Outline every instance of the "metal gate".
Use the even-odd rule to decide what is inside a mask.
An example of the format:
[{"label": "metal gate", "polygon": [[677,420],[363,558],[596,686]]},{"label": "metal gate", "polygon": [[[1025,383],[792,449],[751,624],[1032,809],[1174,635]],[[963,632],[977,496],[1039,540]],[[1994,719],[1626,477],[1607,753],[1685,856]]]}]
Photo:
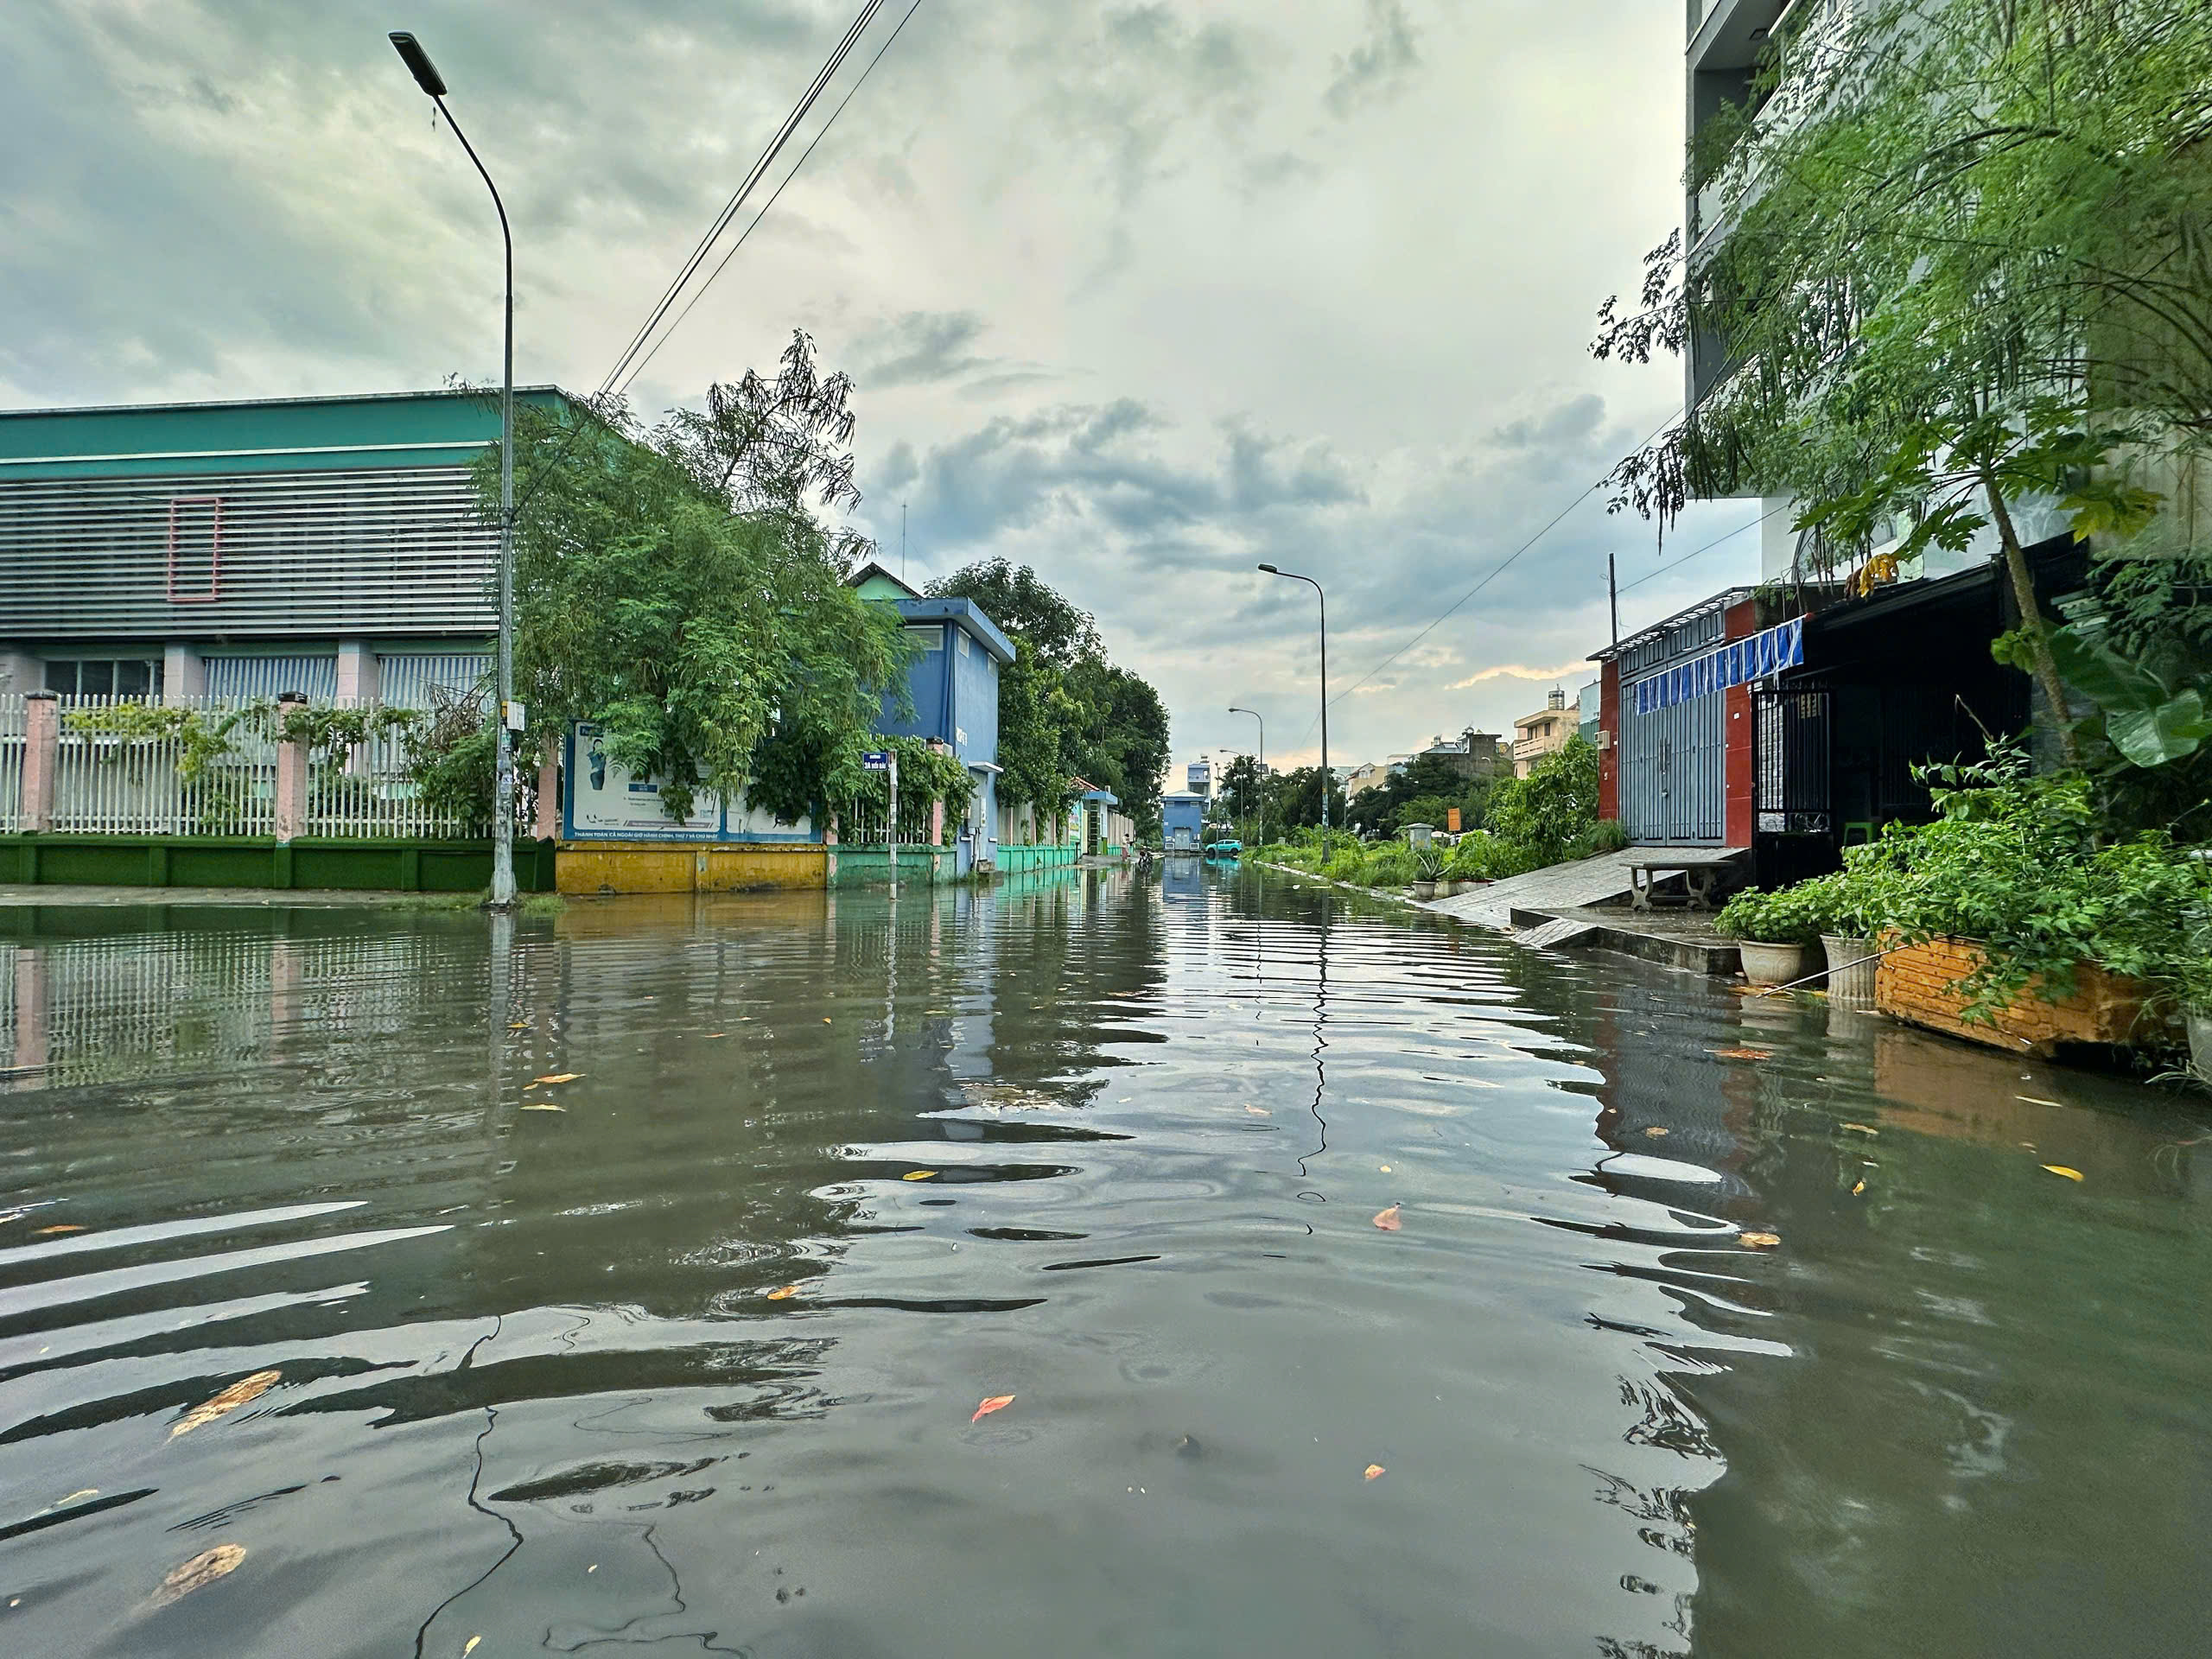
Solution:
[{"label": "metal gate", "polygon": [[1833,804],[1831,799],[1832,696],[1826,689],[1760,690],[1752,696],[1754,728],[1754,824],[1761,834],[1827,835],[1833,831]]},{"label": "metal gate", "polygon": [[1664,675],[1721,643],[1725,631],[1723,610],[1718,605],[1675,620],[1629,647],[1622,657],[1623,690],[1619,740],[1621,819],[1632,842],[1648,845],[1720,845],[1726,835],[1726,693],[1717,689],[1637,713],[1637,683]]},{"label": "metal gate", "polygon": [[1714,692],[1688,699],[1648,715],[1624,714],[1621,750],[1621,810],[1624,824],[1632,842],[1649,845],[1719,845],[1725,835],[1725,693]]}]

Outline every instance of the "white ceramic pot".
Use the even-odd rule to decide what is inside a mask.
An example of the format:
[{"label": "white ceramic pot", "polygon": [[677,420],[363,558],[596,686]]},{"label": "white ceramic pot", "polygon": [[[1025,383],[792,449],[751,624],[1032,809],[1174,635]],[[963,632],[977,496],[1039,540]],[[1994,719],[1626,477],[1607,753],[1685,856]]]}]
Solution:
[{"label": "white ceramic pot", "polygon": [[1417,880],[1412,885],[1412,896],[1418,901],[1427,901],[1436,897],[1438,883],[1432,880]]},{"label": "white ceramic pot", "polygon": [[1789,983],[1804,976],[1808,971],[1811,951],[1802,945],[1765,943],[1745,939],[1738,941],[1744,975],[1750,983],[1759,986],[1776,986]]},{"label": "white ceramic pot", "polygon": [[1861,1007],[1871,1006],[1874,1001],[1878,948],[1872,940],[1824,933],[1821,938],[1827,962],[1827,985],[1832,1002]]}]

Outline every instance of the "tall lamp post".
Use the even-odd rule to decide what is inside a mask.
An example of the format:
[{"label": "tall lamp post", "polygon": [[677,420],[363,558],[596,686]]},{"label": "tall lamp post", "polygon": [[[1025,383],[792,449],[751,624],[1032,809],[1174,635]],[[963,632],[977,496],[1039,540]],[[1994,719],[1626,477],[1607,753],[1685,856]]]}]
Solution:
[{"label": "tall lamp post", "polygon": [[1260,563],[1256,569],[1264,573],[1306,583],[1313,588],[1319,601],[1320,676],[1320,729],[1322,787],[1319,825],[1325,833],[1330,825],[1329,798],[1332,784],[1328,750],[1325,597],[1320,583],[1312,577],[1282,570],[1269,563]]},{"label": "tall lamp post", "polygon": [[1262,844],[1265,843],[1264,830],[1265,826],[1264,816],[1265,805],[1264,720],[1256,711],[1232,705],[1227,712],[1250,715],[1258,722],[1260,730],[1259,748],[1256,762],[1259,773],[1259,838]]},{"label": "tall lamp post", "polygon": [[512,908],[516,893],[512,846],[514,782],[512,742],[509,722],[513,695],[513,383],[514,298],[512,239],[508,218],[495,183],[444,102],[447,85],[413,34],[392,31],[388,37],[423,92],[433,99],[492,194],[505,245],[505,291],[501,421],[497,665],[498,696],[493,831],[494,851],[490,906],[497,911]]}]

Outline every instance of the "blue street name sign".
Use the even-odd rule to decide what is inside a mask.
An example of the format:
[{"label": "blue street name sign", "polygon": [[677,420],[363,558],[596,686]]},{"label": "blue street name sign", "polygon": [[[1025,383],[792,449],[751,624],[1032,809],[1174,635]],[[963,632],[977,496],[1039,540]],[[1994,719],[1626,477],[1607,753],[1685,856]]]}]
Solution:
[{"label": "blue street name sign", "polygon": [[865,770],[887,772],[891,769],[892,757],[889,752],[866,752],[863,757],[863,766]]}]

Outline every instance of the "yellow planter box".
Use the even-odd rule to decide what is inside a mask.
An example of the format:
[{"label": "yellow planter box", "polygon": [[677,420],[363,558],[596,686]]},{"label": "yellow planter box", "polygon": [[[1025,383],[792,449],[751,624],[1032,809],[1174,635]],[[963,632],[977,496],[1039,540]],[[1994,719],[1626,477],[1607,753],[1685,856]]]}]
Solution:
[{"label": "yellow planter box", "polygon": [[775,889],[825,889],[829,884],[830,849],[816,843],[607,842],[562,842],[556,854],[556,890],[563,894],[711,893]]},{"label": "yellow planter box", "polygon": [[2037,981],[1996,1010],[1994,1021],[1967,1021],[1962,1017],[1969,999],[1957,986],[1977,971],[1986,957],[1981,946],[1963,940],[1936,940],[1891,951],[1877,967],[1875,1000],[1879,1011],[1910,1023],[2006,1051],[2049,1056],[2064,1045],[2121,1045],[2135,1040],[2142,1018],[2146,990],[2140,982],[2118,977],[2093,964],[2082,964],[2075,970],[2074,995],[2059,1002],[2046,1001],[2037,995]]}]

